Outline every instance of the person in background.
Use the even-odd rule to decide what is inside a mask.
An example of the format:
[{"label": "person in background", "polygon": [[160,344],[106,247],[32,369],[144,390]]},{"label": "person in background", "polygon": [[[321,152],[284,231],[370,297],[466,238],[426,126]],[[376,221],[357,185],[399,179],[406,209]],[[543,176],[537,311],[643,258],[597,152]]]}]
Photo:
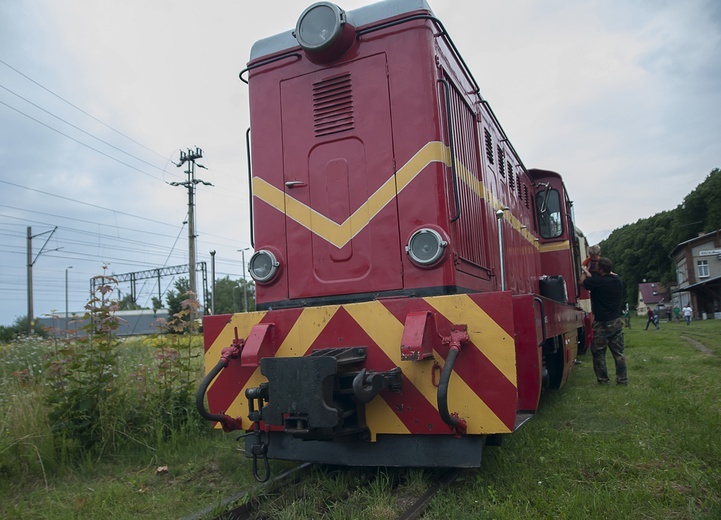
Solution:
[{"label": "person in background", "polygon": [[620,277],[612,272],[612,262],[607,258],[598,258],[597,273],[592,274],[589,269],[583,267],[582,282],[585,288],[590,291],[592,310],[594,315],[593,330],[593,342],[591,346],[595,374],[599,384],[610,384],[606,365],[606,347],[611,351],[615,363],[617,384],[628,385],[627,367],[624,352],[624,341],[621,302],[623,297],[623,283]]},{"label": "person in background", "polygon": [[658,322],[658,318],[653,309],[649,308],[647,312],[647,323],[645,329],[647,331],[650,324],[654,324],[657,330],[659,329]]},{"label": "person in background", "polygon": [[690,324],[692,317],[693,312],[691,306],[687,303],[682,312],[686,321],[687,326],[690,325]]},{"label": "person in background", "polygon": [[669,306],[666,307],[667,321],[670,322],[672,321],[672,308]]},{"label": "person in background", "polygon": [[630,312],[628,308],[623,309],[623,316],[626,328],[631,328]]}]

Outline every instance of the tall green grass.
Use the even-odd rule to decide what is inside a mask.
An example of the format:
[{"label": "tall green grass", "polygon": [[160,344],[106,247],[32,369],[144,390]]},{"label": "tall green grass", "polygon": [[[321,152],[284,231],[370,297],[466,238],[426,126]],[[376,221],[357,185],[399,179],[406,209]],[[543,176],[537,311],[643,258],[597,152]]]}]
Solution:
[{"label": "tall green grass", "polygon": [[[637,318],[624,333],[630,386],[605,386],[596,384],[590,355],[582,357],[567,385],[559,391],[545,394],[539,414],[499,448],[486,448],[482,469],[467,472],[451,492],[435,500],[427,518],[547,519],[628,518],[667,519],[721,518],[721,356],[721,320],[695,321],[688,327],[683,323],[660,323],[660,330],[643,330],[643,321]],[[695,337],[716,354],[705,354],[684,340],[683,336]],[[612,373],[613,361],[609,352],[606,358]]]},{"label": "tall green grass", "polygon": [[[485,448],[483,468],[464,471],[459,479],[433,500],[425,518],[536,519],[638,518],[713,519],[721,517],[721,320],[697,321],[690,325],[662,322],[660,330],[643,331],[644,321],[638,318],[625,333],[630,385],[626,386],[600,386],[595,383],[590,355],[584,356],[563,389],[544,394],[538,415],[498,447]],[[252,485],[251,463],[244,458],[233,436],[190,421],[184,426],[167,427],[165,404],[159,392],[164,376],[158,372],[164,346],[183,351],[189,336],[176,336],[180,344],[167,345],[165,338],[124,342],[117,347],[116,387],[126,396],[118,414],[115,449],[71,462],[58,457],[42,395],[45,390],[42,357],[58,346],[33,339],[0,348],[0,518],[178,518],[211,505]],[[277,510],[272,515],[299,518],[382,518],[400,509],[388,500],[391,486],[400,482],[420,492],[433,483],[434,472],[417,470],[380,471],[376,480],[355,492],[343,493],[343,487],[353,488],[352,471],[337,470],[310,487],[289,511]],[[194,337],[186,358],[199,378],[202,372],[199,339]],[[166,425],[137,419],[132,430],[124,426],[133,413]],[[713,353],[699,351],[683,337],[693,337]],[[272,470],[275,475],[289,465],[273,462]]]}]

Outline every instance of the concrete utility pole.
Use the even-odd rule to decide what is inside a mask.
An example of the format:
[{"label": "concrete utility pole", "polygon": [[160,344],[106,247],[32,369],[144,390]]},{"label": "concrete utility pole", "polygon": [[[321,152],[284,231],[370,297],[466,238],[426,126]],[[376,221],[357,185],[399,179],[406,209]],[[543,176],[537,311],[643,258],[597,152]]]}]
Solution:
[{"label": "concrete utility pole", "polygon": [[[32,269],[39,256],[45,251],[45,247],[52,236],[57,229],[57,226],[51,231],[44,232],[36,235],[32,235],[32,227],[28,226],[27,229],[27,301],[28,313],[27,317],[28,321],[28,335],[33,336],[34,315],[33,300],[33,284]],[[32,248],[32,239],[49,233],[49,235],[42,247],[35,257],[33,259]],[[51,250],[56,251],[62,248]]]},{"label": "concrete utility pole", "polygon": [[[212,184],[202,180],[195,178],[195,174],[196,160],[202,158],[202,150],[197,146],[194,151],[190,149],[186,151],[180,151],[180,162],[175,165],[179,168],[188,162],[188,166],[186,171],[187,179],[185,182],[174,182],[168,183],[172,186],[182,186],[186,188],[188,192],[188,228],[189,250],[189,277],[190,291],[194,294],[194,298],[199,301],[199,296],[197,291],[196,276],[195,225],[194,199],[195,193],[195,185],[201,184],[212,186]],[[191,322],[195,321],[195,313],[191,311]],[[203,165],[197,164],[198,167],[206,169]]]}]

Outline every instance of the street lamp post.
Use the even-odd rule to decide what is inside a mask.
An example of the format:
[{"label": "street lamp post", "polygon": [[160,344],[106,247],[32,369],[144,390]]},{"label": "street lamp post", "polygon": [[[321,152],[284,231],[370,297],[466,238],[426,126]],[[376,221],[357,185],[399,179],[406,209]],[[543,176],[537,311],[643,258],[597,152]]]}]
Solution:
[{"label": "street lamp post", "polygon": [[236,295],[236,290],[237,290],[241,289],[237,286],[234,286],[232,289],[232,294],[233,308],[233,312],[235,313],[237,312]]},{"label": "street lamp post", "polygon": [[68,270],[73,268],[73,266],[68,266],[65,270],[65,324],[64,324],[66,332],[66,338],[69,338],[69,326],[68,322],[69,318],[68,291]]}]

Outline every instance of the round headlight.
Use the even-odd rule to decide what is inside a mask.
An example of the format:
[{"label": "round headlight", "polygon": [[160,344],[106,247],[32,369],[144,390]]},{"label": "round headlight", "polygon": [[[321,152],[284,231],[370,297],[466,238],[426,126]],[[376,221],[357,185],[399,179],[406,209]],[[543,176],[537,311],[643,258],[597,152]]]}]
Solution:
[{"label": "round headlight", "polygon": [[406,247],[406,251],[414,262],[420,265],[425,266],[433,264],[439,260],[443,255],[445,248],[448,244],[437,231],[425,228],[419,230],[412,234]]},{"label": "round headlight", "polygon": [[267,250],[259,250],[253,254],[249,262],[249,271],[252,278],[259,283],[266,283],[272,280],[278,271],[279,263],[273,253]]},{"label": "round headlight", "polygon": [[337,6],[329,2],[319,2],[308,7],[301,15],[297,23],[294,35],[303,49],[309,52],[320,52],[330,47],[341,35],[343,31],[343,26],[346,22],[345,12]]}]

